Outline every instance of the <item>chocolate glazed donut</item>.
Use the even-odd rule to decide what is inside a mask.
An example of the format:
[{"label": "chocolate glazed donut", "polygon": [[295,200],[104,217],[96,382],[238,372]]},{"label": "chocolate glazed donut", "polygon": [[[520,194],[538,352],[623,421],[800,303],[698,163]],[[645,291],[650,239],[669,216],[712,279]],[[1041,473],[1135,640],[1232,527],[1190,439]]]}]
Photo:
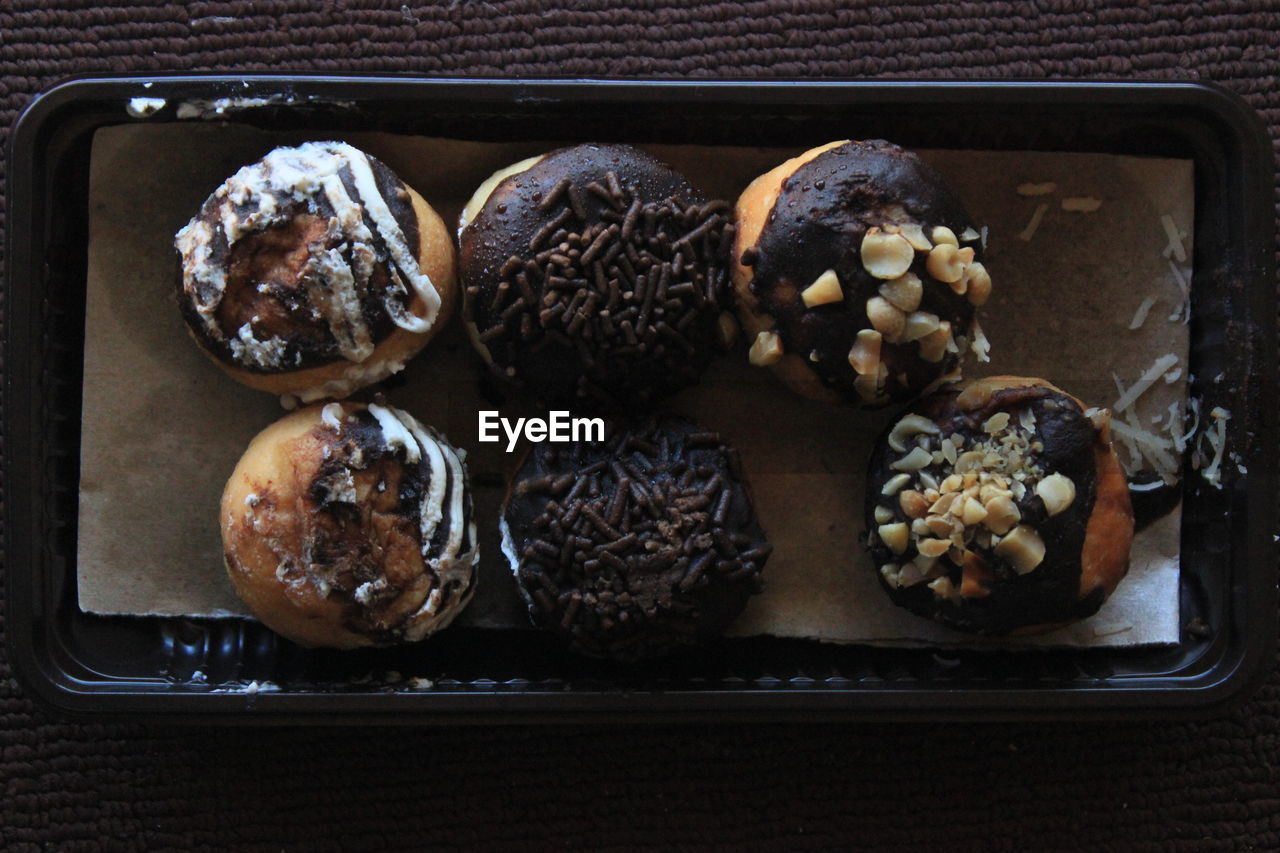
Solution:
[{"label": "chocolate glazed donut", "polygon": [[254,438],[229,480],[222,499],[221,526],[227,572],[239,594],[258,618],[280,634],[302,645],[347,648],[418,640],[447,626],[473,595],[478,554],[471,498],[462,453],[404,411],[376,404],[334,403],[302,409],[276,422]]},{"label": "chocolate glazed donut", "polygon": [[873,453],[869,465],[866,513],[869,547],[882,584],[896,604],[957,629],[981,634],[1038,633],[1094,614],[1127,572],[1133,525],[1126,478],[1111,446],[1108,411],[1091,409],[1042,379],[994,377],[924,398],[892,425]]},{"label": "chocolate glazed donut", "polygon": [[428,204],[378,160],[345,143],[325,142],[272,150],[264,159],[241,169],[208,198],[197,215],[176,236],[175,245],[182,257],[182,277],[178,287],[178,303],[195,341],[230,375],[251,387],[310,400],[343,396],[401,369],[447,319],[453,307],[454,251],[444,224]]},{"label": "chocolate glazed donut", "polygon": [[972,345],[983,359],[986,345],[974,312],[990,295],[991,279],[982,263],[981,235],[939,173],[913,154],[885,141],[841,142],[815,148],[756,179],[738,201],[734,279],[743,325],[752,341],[751,361],[773,367],[793,389],[809,397],[834,402],[844,399],[870,407],[913,398],[933,386],[955,368],[963,351]]},{"label": "chocolate glazed donut", "polygon": [[717,637],[761,587],[761,572],[771,550],[758,520],[734,450],[726,446],[721,436],[672,415],[629,424],[612,423],[603,442],[534,445],[511,484],[502,514],[503,547],[535,623],[562,636],[573,650],[587,655],[624,660],[650,658]]},{"label": "chocolate glazed donut", "polygon": [[607,409],[641,407],[696,382],[715,352],[722,347],[721,318],[728,304],[728,252],[733,233],[726,202],[708,201],[667,165],[628,145],[583,145],[558,150],[499,172],[482,186],[463,215],[460,230],[460,275],[464,290],[464,314],[477,351],[501,381],[528,387],[548,402]]}]

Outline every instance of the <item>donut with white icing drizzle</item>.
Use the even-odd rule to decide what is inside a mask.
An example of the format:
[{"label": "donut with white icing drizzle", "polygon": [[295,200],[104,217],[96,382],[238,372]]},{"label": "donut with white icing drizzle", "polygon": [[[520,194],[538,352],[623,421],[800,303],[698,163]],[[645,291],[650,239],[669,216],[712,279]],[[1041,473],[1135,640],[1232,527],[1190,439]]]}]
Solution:
[{"label": "donut with white icing drizzle", "polygon": [[194,338],[222,369],[242,383],[264,391],[295,396],[303,402],[341,397],[399,371],[450,317],[455,299],[455,255],[450,235],[436,212],[379,160],[343,142],[312,142],[278,149],[234,174],[206,200],[198,214],[176,234],[175,245],[183,260],[177,300]]},{"label": "donut with white icing drizzle", "polygon": [[447,626],[469,600],[475,589],[478,546],[464,453],[407,413],[389,406],[346,402],[312,406],[293,413],[271,425],[252,441],[227,483],[221,503],[221,528],[226,569],[239,595],[262,623],[300,645],[345,648],[417,641]]}]

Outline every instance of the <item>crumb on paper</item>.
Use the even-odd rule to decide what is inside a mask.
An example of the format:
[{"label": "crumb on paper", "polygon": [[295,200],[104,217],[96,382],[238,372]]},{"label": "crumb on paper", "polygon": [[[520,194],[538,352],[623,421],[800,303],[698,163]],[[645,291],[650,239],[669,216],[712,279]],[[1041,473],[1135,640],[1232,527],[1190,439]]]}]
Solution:
[{"label": "crumb on paper", "polygon": [[1183,243],[1187,235],[1178,229],[1172,217],[1167,213],[1161,215],[1161,223],[1166,235],[1168,242],[1162,253],[1163,257],[1170,258],[1178,263],[1185,263],[1188,259]]},{"label": "crumb on paper", "polygon": [[1031,241],[1039,227],[1045,214],[1049,210],[1049,205],[1045,203],[1041,203],[1036,208],[1028,224],[1018,236],[1022,240],[1026,242]]},{"label": "crumb on paper", "polygon": [[1181,401],[1176,401],[1169,406],[1165,429],[1170,435],[1177,453],[1182,453],[1186,446],[1185,436],[1183,430],[1185,415]]},{"label": "crumb on paper", "polygon": [[1114,411],[1123,412],[1131,406],[1159,379],[1169,370],[1178,364],[1178,356],[1172,353],[1167,353],[1157,358],[1154,362],[1128,390],[1121,395],[1112,406]]},{"label": "crumb on paper", "polygon": [[1156,301],[1155,297],[1149,296],[1144,299],[1135,312],[1128,326],[1129,330],[1138,330],[1145,322],[1150,310],[1154,305]]},{"label": "crumb on paper", "polygon": [[1064,198],[1061,203],[1061,209],[1070,212],[1076,212],[1089,213],[1097,211],[1102,206],[1102,200],[1094,197],[1085,196],[1083,197],[1072,197]]},{"label": "crumb on paper", "polygon": [[1138,467],[1143,459],[1151,462],[1166,483],[1176,482],[1177,462],[1170,452],[1172,448],[1172,441],[1161,437],[1126,420],[1113,419],[1111,423],[1112,430],[1125,441],[1131,452],[1138,456]]},{"label": "crumb on paper", "polygon": [[[1176,448],[1180,451],[1180,417],[1176,404],[1169,410],[1170,422],[1164,431],[1172,433],[1168,439],[1141,426],[1135,404],[1154,385],[1174,370],[1181,372],[1176,355],[1169,353],[1160,357],[1127,389],[1118,374],[1112,374],[1119,396],[1111,407],[1115,416],[1111,422],[1112,430],[1128,453],[1132,470],[1137,470],[1148,464],[1158,473],[1164,482],[1171,484],[1178,480],[1180,466],[1172,451]],[[1159,423],[1159,415],[1152,422]]]},{"label": "crumb on paper", "polygon": [[1021,196],[1028,197],[1041,196],[1051,194],[1057,190],[1057,183],[1051,182],[1036,183],[1034,182],[1027,182],[1018,185],[1016,189],[1017,194]]},{"label": "crumb on paper", "polygon": [[1168,262],[1175,283],[1180,291],[1182,299],[1180,304],[1168,318],[1170,322],[1180,321],[1184,324],[1188,323],[1191,314],[1190,297],[1190,283],[1186,272],[1171,259]]}]

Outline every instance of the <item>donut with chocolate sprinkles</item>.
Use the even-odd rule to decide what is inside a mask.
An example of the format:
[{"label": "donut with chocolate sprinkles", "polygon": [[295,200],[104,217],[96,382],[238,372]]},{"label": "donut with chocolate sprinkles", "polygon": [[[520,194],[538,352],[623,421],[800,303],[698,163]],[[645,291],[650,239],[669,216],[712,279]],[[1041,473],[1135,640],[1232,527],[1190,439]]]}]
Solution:
[{"label": "donut with chocolate sprinkles", "polygon": [[450,624],[474,594],[478,551],[472,499],[462,452],[406,412],[387,405],[346,402],[312,406],[290,414],[263,430],[250,444],[228,481],[221,501],[221,531],[227,572],[238,594],[262,623],[300,645],[345,648],[418,641]]},{"label": "donut with chocolate sprinkles", "polygon": [[535,624],[561,635],[574,651],[590,656],[632,661],[656,657],[718,637],[761,587],[761,573],[772,549],[755,514],[736,451],[718,434],[679,417],[667,415],[626,423],[609,423],[604,441],[534,444],[511,483],[501,516],[502,545]]},{"label": "donut with chocolate sprinkles", "polygon": [[986,239],[938,172],[914,154],[883,140],[864,142],[841,141],[814,148],[757,178],[737,200],[733,280],[752,364],[771,367],[795,392],[829,402],[849,401],[869,409],[908,400],[937,387],[970,348],[985,362],[988,346],[974,312],[991,294],[991,278],[982,261]]},{"label": "donut with chocolate sprinkles", "polygon": [[995,635],[1040,633],[1095,614],[1127,572],[1134,525],[1126,477],[1111,444],[1109,411],[1090,408],[1043,379],[997,376],[927,396],[893,422],[874,450],[869,463],[866,502],[867,543],[881,584],[895,604],[961,631]]},{"label": "donut with chocolate sprinkles", "polygon": [[197,344],[229,375],[252,388],[295,397],[302,402],[342,397],[399,371],[450,318],[455,300],[455,253],[449,232],[436,212],[381,161],[343,142],[309,142],[299,146],[278,148],[226,179],[174,239],[183,267],[177,290],[178,305]]},{"label": "donut with chocolate sprinkles", "polygon": [[734,235],[729,202],[706,199],[680,175],[650,155],[627,145],[582,144],[526,160],[495,174],[480,187],[461,215],[459,269],[463,290],[463,312],[476,350],[501,383],[528,388],[547,402],[601,410],[640,408],[696,382],[715,353],[727,345],[723,323],[729,321],[729,251]]}]

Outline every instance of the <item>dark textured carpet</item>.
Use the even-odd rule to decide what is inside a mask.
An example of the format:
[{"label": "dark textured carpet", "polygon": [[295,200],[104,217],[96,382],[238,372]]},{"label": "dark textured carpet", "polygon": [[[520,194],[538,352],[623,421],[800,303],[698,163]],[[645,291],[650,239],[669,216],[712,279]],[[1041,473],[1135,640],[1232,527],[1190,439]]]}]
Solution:
[{"label": "dark textured carpet", "polygon": [[[1098,726],[960,725],[719,727],[614,729],[306,730],[165,730],[143,725],[71,725],[42,715],[23,696],[0,658],[0,847],[7,849],[290,849],[635,847],[649,843],[671,848],[1103,850],[1280,850],[1280,676],[1272,675],[1250,704],[1215,722]],[[667,0],[646,11],[619,10],[611,0],[546,5],[524,0],[421,2],[350,0],[136,4],[136,8],[11,0],[0,3],[0,137],[32,95],[67,75],[133,71],[382,71],[461,74],[719,76],[1108,76],[1214,80],[1245,96],[1276,134],[1280,129],[1280,5],[1265,3],[918,2],[889,7],[771,0],[744,4]]]}]

